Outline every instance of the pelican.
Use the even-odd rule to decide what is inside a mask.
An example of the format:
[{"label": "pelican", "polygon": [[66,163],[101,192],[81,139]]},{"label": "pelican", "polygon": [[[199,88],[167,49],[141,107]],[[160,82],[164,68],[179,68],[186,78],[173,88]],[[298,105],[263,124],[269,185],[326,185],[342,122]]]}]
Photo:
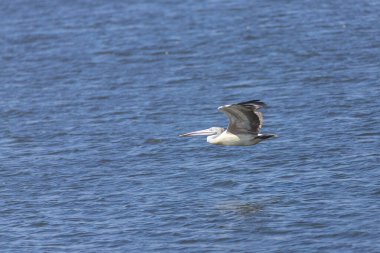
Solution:
[{"label": "pelican", "polygon": [[213,127],[206,129],[183,134],[179,135],[182,137],[194,136],[207,135],[207,142],[211,144],[229,146],[247,146],[254,145],[264,140],[278,136],[275,134],[260,134],[259,132],[262,126],[263,120],[262,113],[257,110],[266,105],[259,100],[252,100],[235,104],[221,106],[217,109],[223,113],[228,117],[229,121],[227,129],[219,127]]}]

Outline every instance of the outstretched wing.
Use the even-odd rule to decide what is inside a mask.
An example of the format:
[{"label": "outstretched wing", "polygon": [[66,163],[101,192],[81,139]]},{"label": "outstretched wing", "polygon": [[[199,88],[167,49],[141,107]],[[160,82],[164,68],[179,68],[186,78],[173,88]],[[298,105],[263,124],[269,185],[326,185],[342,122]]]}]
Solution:
[{"label": "outstretched wing", "polygon": [[253,134],[257,135],[262,127],[263,120],[262,113],[256,110],[266,105],[258,100],[252,100],[250,101],[244,102],[236,104],[222,106],[217,109],[224,113],[228,117],[229,121],[227,131],[228,131],[234,134]]}]

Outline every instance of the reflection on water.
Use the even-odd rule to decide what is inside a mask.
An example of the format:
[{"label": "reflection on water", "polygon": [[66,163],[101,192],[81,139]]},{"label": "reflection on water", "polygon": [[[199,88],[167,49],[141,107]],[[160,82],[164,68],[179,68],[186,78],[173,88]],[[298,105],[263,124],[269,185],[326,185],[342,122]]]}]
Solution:
[{"label": "reflection on water", "polygon": [[218,204],[216,208],[220,211],[232,212],[237,214],[240,215],[246,216],[255,215],[255,214],[264,210],[264,205],[262,204],[251,202],[246,202],[246,203],[238,201],[231,201],[222,204]]}]

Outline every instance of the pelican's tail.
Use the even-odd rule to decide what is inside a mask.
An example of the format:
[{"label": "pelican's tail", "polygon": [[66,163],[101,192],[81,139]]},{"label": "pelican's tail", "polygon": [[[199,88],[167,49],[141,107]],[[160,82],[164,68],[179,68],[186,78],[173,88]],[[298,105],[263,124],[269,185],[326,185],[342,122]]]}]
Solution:
[{"label": "pelican's tail", "polygon": [[259,134],[256,138],[263,140],[264,140],[277,137],[277,135],[275,134]]}]

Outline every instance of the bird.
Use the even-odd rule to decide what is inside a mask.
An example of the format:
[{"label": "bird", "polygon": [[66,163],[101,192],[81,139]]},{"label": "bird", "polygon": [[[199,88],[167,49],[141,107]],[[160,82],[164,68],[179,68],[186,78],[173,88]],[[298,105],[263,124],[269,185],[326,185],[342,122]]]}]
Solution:
[{"label": "bird", "polygon": [[263,123],[263,118],[262,113],[258,110],[266,105],[265,103],[258,100],[252,100],[218,107],[218,110],[226,115],[229,121],[227,129],[220,127],[212,127],[207,129],[186,133],[178,136],[185,137],[207,135],[207,142],[214,145],[233,146],[249,146],[257,144],[262,141],[277,137],[277,134],[261,134],[259,133]]}]

